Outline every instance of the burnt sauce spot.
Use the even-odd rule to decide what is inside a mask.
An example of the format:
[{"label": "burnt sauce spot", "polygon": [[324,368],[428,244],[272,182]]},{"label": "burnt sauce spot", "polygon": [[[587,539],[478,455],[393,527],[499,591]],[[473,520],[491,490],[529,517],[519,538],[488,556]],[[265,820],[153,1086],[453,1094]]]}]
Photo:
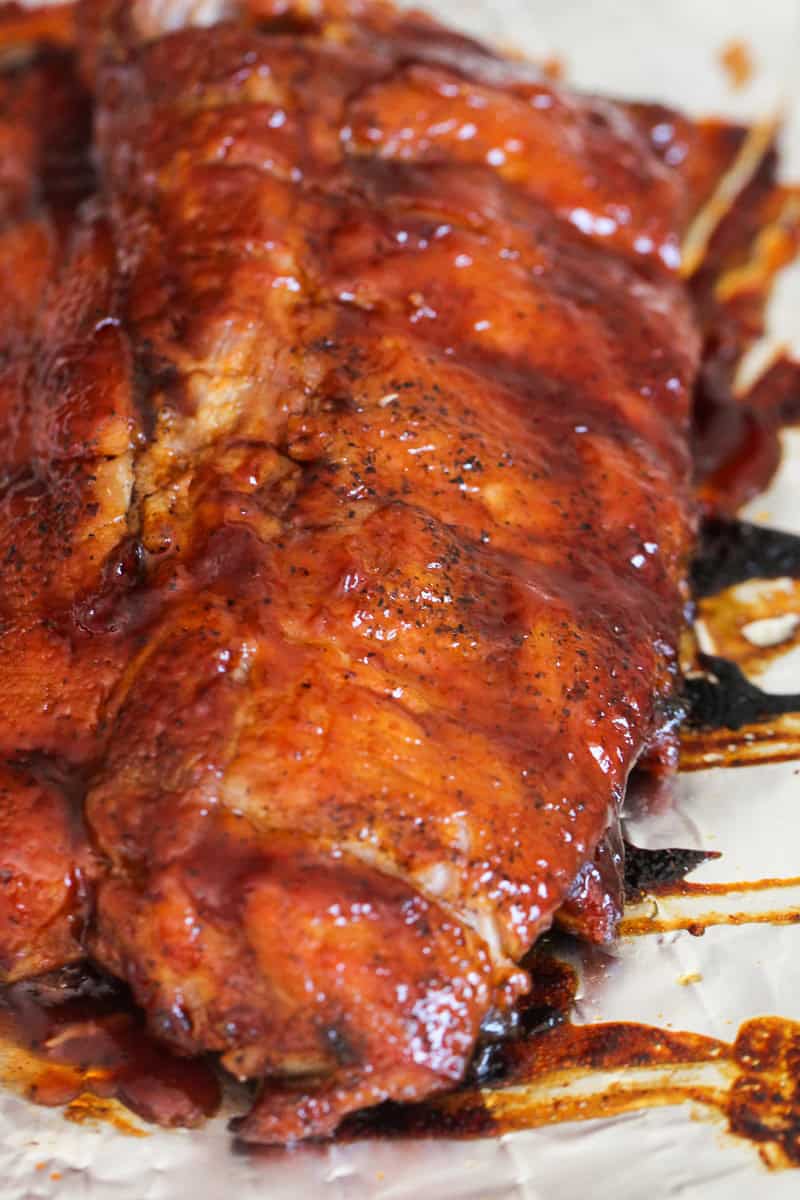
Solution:
[{"label": "burnt sauce spot", "polygon": [[732,1057],[739,1071],[727,1100],[727,1117],[732,1131],[755,1142],[774,1147],[779,1152],[765,1157],[769,1165],[800,1165],[800,1025],[778,1018],[767,1017],[747,1022],[742,1026],[732,1049]]},{"label": "burnt sauce spot", "polygon": [[702,521],[698,550],[691,571],[692,589],[695,600],[711,596],[733,585],[753,579],[772,579],[786,577],[800,579],[800,537],[786,532],[767,528],[731,518],[715,516]]},{"label": "burnt sauce spot", "polygon": [[515,1044],[559,1025],[568,1020],[576,995],[578,980],[573,968],[551,953],[549,940],[546,936],[530,953],[524,962],[531,979],[531,990],[518,1002],[511,1015],[495,1029],[490,1021],[484,1023],[467,1077],[467,1084],[486,1086],[506,1078],[513,1067]]},{"label": "burnt sauce spot", "polygon": [[669,889],[704,862],[721,857],[720,852],[673,848],[650,850],[625,842],[625,899],[629,902],[641,899],[644,895]]},{"label": "burnt sauce spot", "polygon": [[782,715],[800,712],[800,694],[773,694],[765,692],[747,680],[737,665],[722,658],[703,654],[698,657],[703,672],[687,678],[684,685],[689,704],[689,709],[686,724],[690,729],[711,730],[719,729],[738,730],[747,725],[764,723]]},{"label": "burnt sauce spot", "polygon": [[[757,763],[786,761],[800,755],[800,737],[796,718],[800,713],[800,694],[771,694],[752,684],[738,664],[720,655],[698,654],[697,669],[684,680],[683,694],[687,712],[681,731],[680,769],[691,770],[712,766],[744,766]],[[722,515],[707,515],[701,524],[698,549],[691,573],[692,590],[704,620],[719,619],[729,653],[742,653],[740,642],[747,654],[741,660],[749,669],[762,667],[783,650],[781,645],[758,646],[730,633],[730,615],[723,602],[730,589],[751,580],[800,579],[800,536],[765,528]],[[707,608],[715,597],[716,609]],[[772,615],[768,607],[763,615]]]}]

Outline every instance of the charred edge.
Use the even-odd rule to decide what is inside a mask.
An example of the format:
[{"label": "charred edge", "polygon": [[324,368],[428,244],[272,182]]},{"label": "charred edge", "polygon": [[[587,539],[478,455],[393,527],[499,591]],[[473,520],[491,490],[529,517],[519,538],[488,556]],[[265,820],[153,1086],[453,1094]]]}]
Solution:
[{"label": "charred edge", "polygon": [[625,872],[624,881],[626,902],[633,902],[682,880],[704,862],[721,857],[720,852],[674,848],[651,850],[635,846],[625,842]]},{"label": "charred edge", "polygon": [[47,1059],[47,1042],[54,1034],[69,1028],[71,1023],[82,1025],[133,1010],[133,1000],[126,986],[93,966],[85,960],[42,975],[10,984],[0,989],[0,1013],[11,1019],[10,1031],[12,1040]]},{"label": "charred edge", "polygon": [[734,519],[715,517],[704,520],[701,529],[698,553],[691,570],[692,591],[696,599],[711,596],[738,583],[757,578],[773,579],[783,577],[800,578],[800,537],[786,532],[765,528]]},{"label": "charred edge", "polygon": [[737,665],[725,659],[702,654],[699,663],[706,674],[686,679],[684,685],[689,708],[686,724],[689,728],[706,730],[719,729],[737,730],[746,725],[766,722],[777,716],[800,712],[800,694],[769,694],[749,682]]},{"label": "charred edge", "polygon": [[574,968],[557,956],[550,935],[545,935],[527,955],[522,964],[529,973],[531,984],[530,991],[518,1001],[514,1009],[496,1019],[491,1012],[482,1025],[478,1041],[462,1087],[467,1089],[497,1085],[513,1073],[519,1054],[520,1045],[569,1021],[577,992],[578,978]]},{"label": "charred edge", "polygon": [[500,1132],[493,1117],[483,1103],[479,1094],[461,1095],[455,1092],[450,1102],[402,1104],[391,1102],[353,1114],[345,1119],[336,1134],[336,1142],[347,1142],[363,1139],[447,1138],[470,1139],[495,1135]]}]

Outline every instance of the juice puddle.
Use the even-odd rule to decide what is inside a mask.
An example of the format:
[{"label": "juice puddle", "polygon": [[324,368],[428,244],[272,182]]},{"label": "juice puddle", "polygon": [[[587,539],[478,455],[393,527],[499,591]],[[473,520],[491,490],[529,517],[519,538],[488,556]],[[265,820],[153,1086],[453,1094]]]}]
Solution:
[{"label": "juice puddle", "polygon": [[219,1082],[213,1066],[203,1059],[180,1059],[148,1036],[127,992],[109,979],[82,965],[6,987],[0,994],[0,1038],[3,1079],[37,1103],[49,1106],[66,1106],[65,1115],[73,1121],[108,1120],[121,1131],[140,1135],[144,1132],[129,1119],[129,1113],[167,1127],[194,1127],[218,1110],[221,1098]]}]

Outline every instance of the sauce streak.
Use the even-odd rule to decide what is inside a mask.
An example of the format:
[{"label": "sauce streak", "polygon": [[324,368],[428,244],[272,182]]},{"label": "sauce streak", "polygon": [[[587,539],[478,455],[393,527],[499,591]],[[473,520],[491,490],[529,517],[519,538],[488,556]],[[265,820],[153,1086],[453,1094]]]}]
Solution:
[{"label": "sauce streak", "polygon": [[[648,895],[726,895],[761,891],[779,888],[800,887],[800,876],[793,877],[769,878],[745,881],[741,880],[729,883],[699,883],[682,879],[648,885]],[[714,854],[705,854],[704,858],[721,857]],[[683,851],[684,854],[701,852]]]},{"label": "sauce streak", "polygon": [[573,969],[539,948],[530,962],[535,989],[527,1001],[536,1017],[547,1016],[534,1033],[505,1040],[480,1060],[474,1079],[459,1091],[419,1105],[387,1105],[349,1118],[338,1135],[342,1141],[367,1137],[456,1137],[491,1136],[561,1120],[584,1120],[688,1100],[716,1110],[727,1120],[729,1130],[756,1143],[767,1166],[800,1166],[800,1081],[796,1068],[800,1047],[800,1024],[774,1017],[755,1018],[742,1025],[733,1044],[709,1037],[633,1023],[571,1024],[569,1017],[578,983]]},{"label": "sauce streak", "polygon": [[[683,930],[699,936],[710,926],[768,923],[776,926],[800,923],[800,877],[782,877],[719,883],[699,883],[682,879],[655,881],[632,897],[633,905],[628,908],[618,930],[622,936],[637,936]],[[724,912],[713,908],[700,911],[690,901],[710,897],[728,898],[748,895],[754,899],[746,909],[735,910],[729,905]],[[759,908],[758,896],[778,892],[778,897],[768,896],[770,900],[783,899],[779,908]],[[691,903],[681,906],[681,897]],[[656,902],[660,899],[666,903],[660,905]],[[679,902],[671,906],[670,900]]]},{"label": "sauce streak", "polygon": [[745,726],[736,731],[726,729],[693,731],[689,730],[682,735],[680,769],[685,772],[721,767],[745,767],[759,764],[789,762],[800,757],[800,717],[792,715],[767,723]]}]

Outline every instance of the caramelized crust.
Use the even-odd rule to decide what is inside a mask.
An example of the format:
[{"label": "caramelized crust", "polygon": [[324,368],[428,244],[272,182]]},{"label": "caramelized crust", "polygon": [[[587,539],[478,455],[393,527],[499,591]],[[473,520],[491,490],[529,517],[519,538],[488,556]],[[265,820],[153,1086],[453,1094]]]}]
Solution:
[{"label": "caramelized crust", "polygon": [[0,8],[0,47],[16,53],[0,77],[0,420],[4,429],[0,457],[0,543],[2,558],[0,599],[0,743],[5,764],[0,771],[0,972],[5,980],[34,974],[84,956],[81,939],[90,864],[69,764],[82,763],[94,741],[99,709],[93,698],[102,685],[103,653],[76,644],[70,614],[75,599],[118,536],[98,538],[110,475],[107,461],[88,458],[91,429],[101,418],[89,393],[80,402],[84,426],[65,443],[63,388],[68,339],[79,333],[68,311],[78,308],[94,272],[85,257],[75,268],[80,286],[52,287],[76,219],[76,209],[92,185],[88,156],[90,109],[70,58],[53,50],[39,53],[24,40],[39,35],[47,24],[43,17],[31,23]]},{"label": "caramelized crust", "polygon": [[[717,165],[712,146],[683,173],[655,151],[647,112],[572,95],[524,64],[508,62],[421,17],[377,6],[83,2],[78,10],[83,70],[95,93],[100,200],[86,212],[30,340],[14,458],[17,482],[4,493],[1,518],[26,547],[17,592],[3,573],[14,616],[0,644],[0,695],[11,745],[87,765],[91,778],[84,811],[94,849],[95,909],[86,944],[96,961],[129,982],[155,1033],[183,1053],[217,1052],[237,1076],[267,1080],[240,1133],[259,1142],[330,1133],[346,1112],[387,1098],[416,1099],[461,1078],[481,1022],[527,986],[517,963],[567,899],[564,918],[598,938],[613,934],[616,816],[630,769],[670,719],[691,532],[687,417],[699,346],[685,289],[677,276],[680,238]],[[43,883],[39,924],[54,911]]]}]

